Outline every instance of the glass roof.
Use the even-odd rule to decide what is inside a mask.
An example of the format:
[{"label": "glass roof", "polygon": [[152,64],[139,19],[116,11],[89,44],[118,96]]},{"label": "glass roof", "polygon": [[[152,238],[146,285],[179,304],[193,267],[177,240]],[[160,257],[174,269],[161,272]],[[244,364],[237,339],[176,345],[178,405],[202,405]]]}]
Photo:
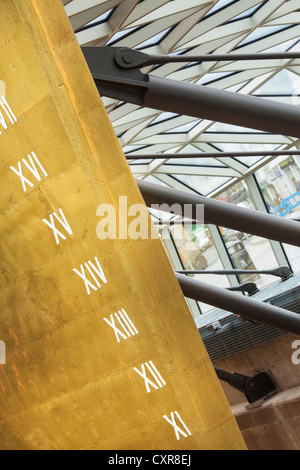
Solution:
[{"label": "glass roof", "polygon": [[[190,0],[186,2],[182,0],[62,0],[80,46],[125,46],[156,54],[225,54],[237,51],[241,53],[257,53],[271,51],[300,51],[300,9],[297,1],[259,0]],[[209,195],[221,185],[234,185],[237,177],[245,177],[262,158],[258,156],[247,158],[239,156],[238,152],[253,150],[258,151],[292,148],[296,139],[238,127],[145,108],[103,97],[103,101],[124,152],[133,156],[129,163],[136,178],[152,177],[177,188],[179,182],[193,191],[202,188],[205,195]],[[266,61],[247,61],[195,63],[187,64],[175,63],[153,67],[151,74],[245,94],[253,94],[289,102],[299,91],[300,60],[273,59]],[[168,153],[193,153],[196,157],[181,160],[169,159],[164,155],[163,164],[157,165],[152,155]],[[218,160],[210,158],[203,159],[205,152],[224,152],[237,152],[236,158]],[[139,160],[138,154],[149,155],[149,159]],[[217,172],[207,170],[217,167]]]},{"label": "glass roof", "polygon": [[[249,208],[268,211],[277,215],[300,220],[300,156],[293,152],[300,149],[300,144],[296,138],[232,125],[138,106],[102,96],[103,102],[134,177],[152,183],[202,195]],[[127,47],[147,53],[178,56],[210,54],[214,55],[295,52],[300,53],[300,6],[297,0],[61,0],[80,46],[101,46]],[[300,106],[300,59],[273,58],[266,60],[232,60],[159,64],[142,70],[153,76],[177,80],[203,86]],[[195,246],[189,255],[181,257],[179,246],[175,256],[173,247],[164,238],[166,232],[160,231],[175,267],[213,269],[247,266],[252,269],[282,266],[288,263],[295,271],[300,269],[300,248],[288,245],[281,245],[221,227],[203,226],[193,225],[189,235]],[[205,274],[205,281],[225,286],[254,280],[260,288],[277,280],[270,276],[221,277]],[[283,198],[294,199],[297,195],[297,205],[291,212],[283,213],[280,205]],[[149,210],[154,220],[168,221],[172,215]],[[267,152],[286,151],[285,157],[277,157]],[[199,309],[206,313],[207,308],[198,302]],[[244,248],[240,253],[234,251],[239,244]],[[194,254],[199,252],[199,247],[203,257],[195,258]],[[198,316],[199,310],[192,308],[193,315]]]}]

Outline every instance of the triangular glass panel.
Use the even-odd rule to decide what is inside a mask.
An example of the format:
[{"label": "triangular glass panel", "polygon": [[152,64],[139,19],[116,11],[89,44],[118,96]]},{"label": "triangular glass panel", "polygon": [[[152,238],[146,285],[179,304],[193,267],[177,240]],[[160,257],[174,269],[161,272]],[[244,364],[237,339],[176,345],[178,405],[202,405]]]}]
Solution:
[{"label": "triangular glass panel", "polygon": [[269,80],[252,94],[257,95],[293,95],[297,90],[297,86],[299,90],[299,77],[295,74],[287,70],[283,69]]}]

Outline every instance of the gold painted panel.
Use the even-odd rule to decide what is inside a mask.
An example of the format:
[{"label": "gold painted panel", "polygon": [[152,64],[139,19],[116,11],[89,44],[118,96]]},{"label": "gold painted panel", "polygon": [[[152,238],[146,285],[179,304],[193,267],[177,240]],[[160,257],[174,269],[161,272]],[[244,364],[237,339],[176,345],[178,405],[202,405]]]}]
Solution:
[{"label": "gold painted panel", "polygon": [[60,0],[0,0],[0,170],[1,178],[0,201],[0,338],[7,346],[6,363],[0,365],[0,449],[245,449],[244,443],[164,250],[153,226],[149,225],[149,239],[99,239],[96,232],[98,222],[97,209],[100,204],[112,204],[120,217],[119,197],[127,197],[128,205],[144,203],[122,152]]}]

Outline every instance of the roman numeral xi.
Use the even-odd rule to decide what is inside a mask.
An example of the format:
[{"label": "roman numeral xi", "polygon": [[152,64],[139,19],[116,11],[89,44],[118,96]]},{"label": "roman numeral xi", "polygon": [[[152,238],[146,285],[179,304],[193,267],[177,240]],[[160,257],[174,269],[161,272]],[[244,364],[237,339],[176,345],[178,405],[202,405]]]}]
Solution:
[{"label": "roman numeral xi", "polygon": [[[188,428],[177,411],[171,413],[170,418],[166,415],[162,416],[174,429],[177,441],[178,440],[180,440],[180,436],[181,434],[184,438],[188,438],[191,434],[190,430]],[[180,425],[178,423],[179,421]]]}]

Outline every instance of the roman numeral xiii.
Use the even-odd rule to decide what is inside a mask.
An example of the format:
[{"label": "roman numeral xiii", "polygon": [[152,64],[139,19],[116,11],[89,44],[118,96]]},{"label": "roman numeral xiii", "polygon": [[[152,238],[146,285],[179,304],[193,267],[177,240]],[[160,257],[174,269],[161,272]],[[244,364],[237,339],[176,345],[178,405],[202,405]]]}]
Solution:
[{"label": "roman numeral xiii", "polygon": [[[133,336],[137,335],[139,333],[135,326],[128,315],[124,309],[120,310],[120,311],[110,315],[110,320],[104,317],[104,321],[113,329],[118,343],[120,343],[120,338],[123,338],[123,340],[126,340]],[[117,321],[118,326],[119,327],[115,326]]]}]

